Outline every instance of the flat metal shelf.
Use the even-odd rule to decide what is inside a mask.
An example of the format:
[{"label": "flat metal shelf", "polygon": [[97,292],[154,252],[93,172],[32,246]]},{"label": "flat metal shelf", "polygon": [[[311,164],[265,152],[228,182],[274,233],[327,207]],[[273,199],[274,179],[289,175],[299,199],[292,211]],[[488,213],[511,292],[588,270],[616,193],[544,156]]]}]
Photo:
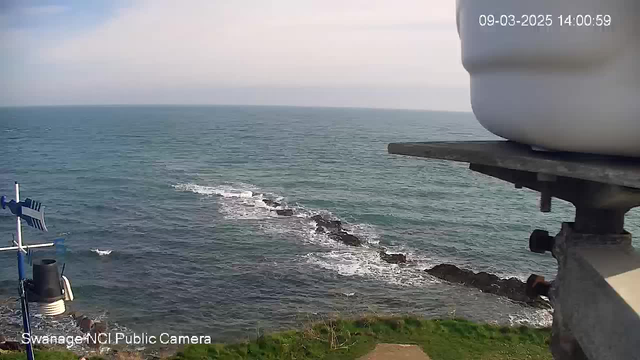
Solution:
[{"label": "flat metal shelf", "polygon": [[463,141],[461,142],[428,142],[406,143],[392,143],[388,145],[388,153],[393,154],[456,161],[536,173],[541,173],[602,183],[640,189],[640,159],[560,152],[533,151],[529,146],[507,141]]}]

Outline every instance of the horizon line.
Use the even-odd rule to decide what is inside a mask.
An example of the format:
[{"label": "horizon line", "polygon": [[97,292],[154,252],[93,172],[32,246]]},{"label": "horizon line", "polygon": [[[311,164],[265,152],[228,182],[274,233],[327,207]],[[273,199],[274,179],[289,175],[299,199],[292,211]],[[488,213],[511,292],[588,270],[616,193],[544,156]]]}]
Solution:
[{"label": "horizon line", "polygon": [[0,104],[0,108],[50,108],[73,107],[153,107],[151,106],[160,107],[276,107],[299,108],[334,109],[348,109],[371,110],[415,111],[458,113],[474,114],[472,111],[452,110],[438,110],[422,108],[369,107],[359,106],[332,106],[310,105],[290,105],[268,104],[196,104],[179,104],[181,103],[165,104],[142,103],[130,104],[123,103],[121,104],[114,103],[112,104],[48,104],[26,105],[6,105]]}]

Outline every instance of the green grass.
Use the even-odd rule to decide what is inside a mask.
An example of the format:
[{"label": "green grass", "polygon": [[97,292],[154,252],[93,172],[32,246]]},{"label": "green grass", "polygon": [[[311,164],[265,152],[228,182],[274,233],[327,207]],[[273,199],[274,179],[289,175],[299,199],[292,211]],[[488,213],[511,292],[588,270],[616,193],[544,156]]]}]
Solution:
[{"label": "green grass", "polygon": [[[542,359],[552,359],[548,346],[550,335],[550,329],[534,329],[526,327],[502,327],[484,324],[478,324],[463,320],[426,320],[410,317],[383,318],[379,317],[367,317],[354,320],[336,319],[308,325],[303,330],[282,332],[261,336],[255,340],[231,344],[191,345],[185,347],[169,359],[174,360],[211,360],[271,359],[275,360],[324,359],[333,360],[356,359],[372,350],[377,343],[390,343],[417,344],[434,360],[462,360],[467,359],[490,360],[521,359],[537,360]],[[36,353],[37,360],[77,360],[78,356],[66,351],[45,351]],[[0,354],[0,360],[25,360],[24,353]]]},{"label": "green grass", "polygon": [[[48,350],[44,351],[40,351],[36,350],[34,354],[36,360],[78,360],[79,356],[69,351],[58,350],[52,351]],[[0,353],[0,360],[24,360],[27,358],[25,352],[8,352],[4,353]],[[102,358],[96,357],[92,357],[88,360],[102,360]]]},{"label": "green grass", "polygon": [[477,324],[464,320],[423,320],[410,317],[394,318],[369,317],[357,320],[333,320],[315,324],[300,331],[291,331],[262,336],[253,341],[235,344],[197,345],[187,346],[175,355],[171,360],[240,359],[330,359],[335,360],[356,359],[372,350],[377,343],[389,343],[418,344],[434,360],[489,359],[493,360],[512,359],[552,359],[548,346],[550,329],[533,329],[525,327],[511,328]]}]

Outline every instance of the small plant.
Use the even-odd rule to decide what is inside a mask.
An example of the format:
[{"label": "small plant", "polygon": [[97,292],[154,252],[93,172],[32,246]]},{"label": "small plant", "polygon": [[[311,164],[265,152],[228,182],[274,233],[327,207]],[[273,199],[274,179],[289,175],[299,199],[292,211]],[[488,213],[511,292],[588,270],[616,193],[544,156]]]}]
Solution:
[{"label": "small plant", "polygon": [[449,309],[448,313],[448,317],[451,319],[455,319],[456,317],[456,310],[455,306],[453,306]]}]

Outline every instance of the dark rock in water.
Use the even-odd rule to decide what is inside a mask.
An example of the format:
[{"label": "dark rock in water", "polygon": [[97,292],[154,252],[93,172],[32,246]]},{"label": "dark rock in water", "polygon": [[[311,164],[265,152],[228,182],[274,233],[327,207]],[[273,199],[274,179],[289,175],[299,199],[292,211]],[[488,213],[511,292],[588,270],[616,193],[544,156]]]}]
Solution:
[{"label": "dark rock in water", "polygon": [[90,331],[93,325],[93,321],[89,318],[84,316],[81,317],[76,320],[77,325],[83,333],[86,333]]},{"label": "dark rock in water", "polygon": [[317,226],[316,231],[319,232],[329,232],[343,229],[341,221],[337,220],[332,220],[326,219],[320,215],[315,215],[311,217],[311,220],[315,221]]},{"label": "dark rock in water", "polygon": [[19,342],[11,341],[6,341],[2,343],[0,343],[0,348],[1,350],[10,351],[21,351],[25,346],[20,344]]},{"label": "dark rock in water", "polygon": [[433,276],[450,282],[463,284],[477,288],[484,292],[507,297],[518,302],[522,302],[534,307],[543,308],[551,308],[551,304],[539,297],[535,298],[531,298],[526,295],[526,284],[517,278],[501,279],[495,275],[484,272],[475,273],[469,270],[461,269],[454,265],[448,264],[441,264],[425,271]]},{"label": "dark rock in water", "polygon": [[276,212],[278,215],[285,216],[293,216],[293,209],[283,209],[281,210],[276,210]]},{"label": "dark rock in water", "polygon": [[383,251],[379,252],[381,259],[388,263],[395,264],[406,263],[406,255],[400,253],[394,254],[390,254]]},{"label": "dark rock in water", "polygon": [[98,334],[102,333],[106,333],[107,329],[107,324],[104,322],[95,322],[92,328],[92,332],[94,332]]},{"label": "dark rock in water", "polygon": [[274,207],[274,208],[277,207],[281,206],[281,204],[275,201],[268,199],[263,199],[263,201],[267,206]]},{"label": "dark rock in water", "polygon": [[342,226],[342,222],[338,220],[332,220],[324,218],[322,215],[315,215],[310,218],[316,223],[316,233],[328,233],[330,238],[334,240],[338,241],[350,246],[362,246],[362,240],[358,238],[358,237],[343,230]]},{"label": "dark rock in water", "polygon": [[329,235],[330,238],[343,243],[350,246],[361,246],[362,242],[359,238],[354,235],[350,234],[345,231],[334,231],[336,232],[331,232]]},{"label": "dark rock in water", "polygon": [[[100,343],[100,338],[101,340],[100,334],[106,333],[107,331],[107,324],[104,322],[94,322],[93,326],[91,328],[91,335],[88,342],[91,346],[96,348],[100,348],[101,344]],[[94,342],[93,339],[99,340]]]},{"label": "dark rock in water", "polygon": [[2,335],[0,335],[0,343],[4,343],[6,340],[6,338]]}]

